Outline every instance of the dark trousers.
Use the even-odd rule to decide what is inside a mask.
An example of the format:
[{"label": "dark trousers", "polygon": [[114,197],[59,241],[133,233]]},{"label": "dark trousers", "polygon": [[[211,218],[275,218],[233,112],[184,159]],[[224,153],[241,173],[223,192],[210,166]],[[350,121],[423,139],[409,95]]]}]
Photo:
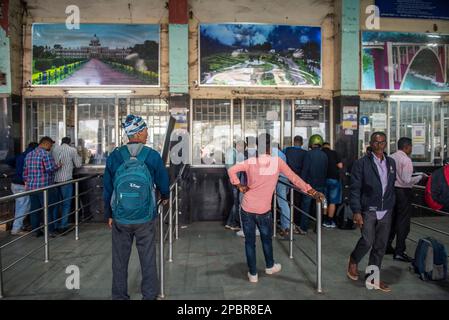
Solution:
[{"label": "dark trousers", "polygon": [[228,225],[232,227],[235,227],[240,226],[240,198],[241,198],[239,190],[234,186],[231,186],[232,190],[233,200],[233,205],[227,219],[226,225]]},{"label": "dark trousers", "polygon": [[[30,222],[33,230],[39,227],[42,221],[44,204],[44,196],[43,191],[39,193],[30,195],[30,212],[31,212],[34,212],[30,214]],[[51,234],[55,231],[56,227],[54,221],[57,219],[58,205],[52,205],[58,201],[58,192],[54,189],[49,189],[48,192],[48,230]],[[35,210],[39,210],[34,213]]]},{"label": "dark trousers", "polygon": [[114,221],[112,229],[112,269],[113,273],[112,286],[112,300],[127,300],[130,298],[128,294],[128,267],[134,236],[136,239],[136,245],[139,256],[142,276],[141,289],[142,295],[144,300],[154,300],[157,296],[159,292],[159,286],[156,262],[155,229],[155,220],[141,224],[120,224]]},{"label": "dark trousers", "polygon": [[253,275],[257,275],[256,256],[256,224],[259,229],[261,241],[266,263],[266,268],[271,268],[274,264],[272,241],[273,225],[273,220],[271,212],[263,214],[256,214],[245,212],[242,208],[241,213],[242,225],[245,238],[245,249],[248,267],[249,267],[249,272]]},{"label": "dark trousers", "polygon": [[363,219],[363,225],[361,231],[361,236],[354,250],[351,254],[351,258],[358,264],[368,252],[371,249],[369,260],[369,265],[377,265],[380,270],[383,257],[385,253],[390,231],[392,216],[392,210],[389,210],[381,220],[377,220],[376,213],[374,212],[366,212],[362,213]]},{"label": "dark trousers", "polygon": [[389,246],[392,246],[392,243],[396,235],[396,241],[395,254],[403,254],[406,249],[406,239],[410,231],[410,219],[412,208],[411,204],[412,192],[412,188],[395,188],[396,201],[395,208],[392,219],[392,223],[389,240]]}]

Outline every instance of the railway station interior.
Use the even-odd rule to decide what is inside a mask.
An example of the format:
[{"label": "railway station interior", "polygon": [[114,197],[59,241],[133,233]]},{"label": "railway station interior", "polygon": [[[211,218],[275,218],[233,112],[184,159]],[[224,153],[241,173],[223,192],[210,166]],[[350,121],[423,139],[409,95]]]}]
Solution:
[{"label": "railway station interior", "polygon": [[[296,233],[300,211],[295,200],[308,197],[289,185],[287,197],[289,234],[281,234],[279,197],[274,195],[271,204],[274,261],[283,264],[280,274],[269,275],[264,272],[264,253],[259,235],[256,240],[258,283],[248,282],[244,230],[225,228],[235,197],[227,169],[227,154],[240,141],[246,141],[249,149],[253,139],[267,132],[281,151],[295,144],[295,136],[302,136],[305,151],[317,134],[339,155],[342,166],[337,175],[342,188],[334,220],[351,210],[351,170],[355,162],[366,155],[373,132],[385,133],[385,153],[391,155],[398,151],[398,140],[405,136],[412,142],[411,160],[414,172],[430,176],[449,162],[449,2],[434,0],[29,0],[0,0],[0,300],[80,299],[111,300],[112,264],[111,232],[104,217],[104,175],[107,159],[115,149],[129,142],[124,124],[129,113],[143,118],[149,130],[146,145],[159,152],[170,178],[169,204],[157,204],[158,217],[154,225],[159,290],[158,299],[173,300],[410,300],[449,300],[449,280],[422,281],[410,264],[394,259],[391,254],[384,254],[380,276],[391,288],[391,292],[367,289],[361,275],[358,281],[347,279],[348,259],[361,235],[359,228],[324,227],[322,223],[330,204],[313,200],[308,233]],[[82,161],[80,168],[74,168],[67,231],[54,237],[48,235],[48,218],[42,215],[44,237],[35,237],[30,229],[30,211],[23,221],[23,235],[12,234],[18,195],[11,189],[16,171],[10,160],[25,151],[30,142],[39,142],[44,136],[53,139],[57,148],[66,136]],[[430,236],[449,248],[449,212],[432,209],[425,200],[426,184],[423,180],[412,186],[410,230],[406,239],[407,253],[413,259],[419,240]],[[141,272],[138,253],[134,245],[128,268],[128,288],[130,299],[141,299]],[[68,266],[75,266],[80,273],[80,288],[67,288]],[[369,253],[358,263],[361,274],[368,263]]]}]

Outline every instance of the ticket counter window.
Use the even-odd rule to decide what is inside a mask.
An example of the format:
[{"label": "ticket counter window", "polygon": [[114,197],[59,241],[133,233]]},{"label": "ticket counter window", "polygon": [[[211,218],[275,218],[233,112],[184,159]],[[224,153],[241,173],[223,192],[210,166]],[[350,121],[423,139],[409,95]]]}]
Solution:
[{"label": "ticket counter window", "polygon": [[[169,119],[168,102],[162,99],[136,98],[131,98],[129,102],[129,113],[136,115],[141,116],[147,124],[148,128],[148,134],[147,145],[159,152],[161,152],[163,145]],[[121,112],[121,123],[123,123],[126,117],[126,112]],[[123,134],[123,139],[122,140],[125,145],[128,141],[127,136]],[[121,108],[119,109],[124,111],[127,109]]]},{"label": "ticket counter window", "polygon": [[38,142],[43,136],[49,136],[59,144],[64,134],[63,103],[63,99],[56,99],[51,98],[47,99],[26,99],[26,123],[25,130],[26,134],[25,145],[33,141]]},{"label": "ticket counter window", "polygon": [[415,166],[424,165],[440,165],[444,156],[446,146],[448,139],[445,129],[445,121],[447,106],[441,102],[435,101],[407,101],[405,96],[404,100],[378,101],[360,101],[360,116],[366,119],[361,119],[359,129],[359,156],[363,155],[369,143],[371,134],[376,131],[381,131],[387,134],[389,143],[386,152],[391,154],[397,151],[397,141],[402,137],[407,137],[412,139],[413,147],[411,158]]},{"label": "ticket counter window", "polygon": [[328,132],[329,128],[328,121],[329,117],[328,113],[329,107],[329,102],[325,100],[294,100],[294,127],[293,136],[299,135],[303,137],[304,147],[307,149],[309,137],[315,134],[321,135],[326,142],[329,136]]},{"label": "ticket counter window", "polygon": [[281,100],[257,100],[249,99],[244,101],[244,125],[245,137],[256,137],[263,133],[269,133],[271,136],[274,142],[280,143],[280,127],[281,123],[280,119],[281,107]]},{"label": "ticket counter window", "polygon": [[225,153],[231,145],[231,118],[230,114],[231,106],[231,101],[224,99],[195,99],[193,102],[192,137],[193,149],[192,147],[193,165],[208,165],[212,166],[219,165],[224,165],[225,161]]},{"label": "ticket counter window", "polygon": [[82,156],[84,164],[105,164],[107,156],[114,150],[117,140],[115,128],[115,99],[80,98],[77,105],[78,111],[78,139],[77,147],[79,152]]}]

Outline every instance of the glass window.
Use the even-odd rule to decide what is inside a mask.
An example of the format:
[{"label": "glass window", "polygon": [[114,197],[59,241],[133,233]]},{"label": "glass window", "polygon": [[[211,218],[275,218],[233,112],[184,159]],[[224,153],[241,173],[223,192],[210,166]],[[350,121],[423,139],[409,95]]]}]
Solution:
[{"label": "glass window", "polygon": [[292,136],[292,100],[284,100],[284,148],[293,145]]},{"label": "glass window", "polygon": [[281,100],[259,100],[249,99],[244,101],[244,108],[245,110],[244,115],[245,137],[256,137],[263,133],[268,133],[271,135],[274,142],[280,142],[280,122]]},{"label": "glass window", "polygon": [[107,156],[112,152],[116,145],[117,141],[115,126],[115,98],[78,98],[78,141],[77,145],[82,156],[84,164],[105,164]]},{"label": "glass window", "polygon": [[322,136],[325,141],[327,141],[329,134],[328,135],[329,127],[328,123],[329,115],[329,101],[325,100],[298,100],[294,100],[294,115],[295,123],[293,135],[299,135],[303,137],[305,147],[307,147],[309,137],[314,134],[318,134]]},{"label": "glass window", "polygon": [[225,160],[224,156],[226,151],[230,146],[231,138],[230,111],[231,101],[224,99],[195,99],[193,102],[193,126],[192,131],[193,151],[193,165],[223,165]]},{"label": "glass window", "polygon": [[[364,117],[368,117],[368,122],[366,125],[360,124],[359,127],[359,156],[363,155],[369,145],[371,134],[377,131],[387,132],[387,109],[388,103],[385,101],[360,101],[360,118]],[[392,113],[390,113],[390,117],[391,125],[395,127],[395,123],[396,117],[395,110],[392,110]],[[394,134],[394,138],[390,133],[390,148],[395,148],[396,140]]]},{"label": "glass window", "polygon": [[408,137],[413,139],[413,149],[411,157],[414,162],[430,162],[432,149],[431,141],[432,133],[432,102],[408,101],[400,101],[399,123],[399,137]]},{"label": "glass window", "polygon": [[[162,99],[142,98],[131,98],[129,109],[130,114],[141,116],[147,124],[148,128],[148,134],[147,145],[161,153],[170,115],[169,113],[167,101]],[[125,108],[120,108],[125,113],[121,113],[121,122],[124,122],[126,115],[126,105]],[[123,143],[127,143],[128,140],[125,134],[123,137]]]},{"label": "glass window", "polygon": [[240,140],[243,140],[242,116],[242,101],[239,99],[234,99],[233,102],[233,131],[234,139],[233,141],[234,143]]},{"label": "glass window", "polygon": [[435,159],[439,159],[438,164],[442,164],[442,160],[449,158],[449,150],[448,146],[449,136],[449,103],[445,102],[440,102],[435,104],[440,108],[435,112],[435,116],[439,115],[440,121],[437,121],[437,117],[435,123],[439,122],[440,133],[439,137],[435,131],[435,137],[436,141],[435,146]]},{"label": "glass window", "polygon": [[26,144],[32,141],[38,142],[43,136],[49,136],[59,144],[63,136],[64,132],[63,109],[63,99],[47,98],[45,99],[26,99]]}]

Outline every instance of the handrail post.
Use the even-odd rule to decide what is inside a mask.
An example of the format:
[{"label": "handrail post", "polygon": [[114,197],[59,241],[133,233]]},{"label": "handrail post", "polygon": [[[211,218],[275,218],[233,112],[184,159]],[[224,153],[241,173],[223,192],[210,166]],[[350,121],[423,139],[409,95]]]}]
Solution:
[{"label": "handrail post", "polygon": [[289,243],[289,258],[292,259],[293,259],[293,237],[294,211],[294,188],[290,188],[290,224]]},{"label": "handrail post", "polygon": [[176,181],[175,188],[175,239],[178,240],[179,236],[179,223],[178,218],[179,213],[178,200],[178,181]]},{"label": "handrail post", "polygon": [[48,189],[47,189],[43,191],[44,209],[44,248],[45,262],[46,264],[49,260],[49,252],[48,233]]},{"label": "handrail post", "polygon": [[169,262],[173,262],[173,204],[172,206],[173,200],[173,192],[174,191],[170,190],[169,197]]},{"label": "handrail post", "polygon": [[[274,194],[273,205],[273,237],[276,238],[277,220],[277,194],[275,190]],[[243,226],[242,227],[243,229]]]},{"label": "handrail post", "polygon": [[79,181],[75,182],[75,240],[79,240],[79,182],[77,182]]},{"label": "handrail post", "polygon": [[318,293],[322,293],[322,283],[321,285],[322,276],[321,271],[322,273],[321,264],[321,209],[322,203],[317,200],[316,201],[316,228],[317,242],[316,240],[317,245],[317,249],[316,251],[317,255],[316,260],[317,258],[317,291]]},{"label": "handrail post", "polygon": [[0,298],[1,300],[4,296],[3,295],[3,271],[2,262],[2,258],[1,247],[0,250]]},{"label": "handrail post", "polygon": [[158,209],[159,213],[159,225],[160,229],[159,233],[160,243],[160,294],[160,298],[165,298],[164,281],[164,231],[163,233],[164,225],[163,212],[162,208],[163,208],[162,204],[160,204]]}]

